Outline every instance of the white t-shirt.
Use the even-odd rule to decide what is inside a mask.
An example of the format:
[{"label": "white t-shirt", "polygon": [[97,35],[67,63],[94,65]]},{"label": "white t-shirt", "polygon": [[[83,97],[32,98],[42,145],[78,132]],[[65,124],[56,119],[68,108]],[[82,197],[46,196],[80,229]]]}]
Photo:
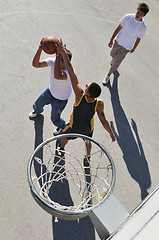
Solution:
[{"label": "white t-shirt", "polygon": [[120,20],[120,25],[123,27],[117,36],[116,41],[117,39],[118,44],[122,46],[128,50],[131,50],[137,37],[139,38],[143,38],[145,34],[146,30],[146,25],[144,21],[145,20],[139,21],[135,20],[135,14],[127,14],[121,19]]},{"label": "white t-shirt", "polygon": [[70,96],[72,92],[72,87],[70,77],[68,72],[66,68],[61,71],[64,71],[67,75],[67,79],[63,80],[59,80],[54,77],[54,72],[55,58],[49,58],[45,60],[48,66],[51,66],[50,82],[49,89],[53,97],[60,100],[67,100]]}]

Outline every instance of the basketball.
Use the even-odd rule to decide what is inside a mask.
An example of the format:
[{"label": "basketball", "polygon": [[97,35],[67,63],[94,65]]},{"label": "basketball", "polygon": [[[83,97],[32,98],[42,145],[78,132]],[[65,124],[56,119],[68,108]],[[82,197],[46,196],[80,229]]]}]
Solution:
[{"label": "basketball", "polygon": [[44,38],[43,39],[41,43],[42,47],[42,49],[43,51],[48,54],[54,54],[56,51],[56,45],[54,45],[58,43],[58,39],[56,37],[52,36],[48,36]]}]

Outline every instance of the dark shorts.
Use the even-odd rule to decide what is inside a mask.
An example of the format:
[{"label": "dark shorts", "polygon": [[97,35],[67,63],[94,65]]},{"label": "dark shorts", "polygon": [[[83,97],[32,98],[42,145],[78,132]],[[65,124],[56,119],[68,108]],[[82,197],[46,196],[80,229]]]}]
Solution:
[{"label": "dark shorts", "polygon": [[[74,131],[73,129],[68,126],[70,125],[66,125],[66,127],[62,130],[62,134],[67,134],[72,133],[77,134],[81,134],[92,138],[93,132],[94,131],[92,131],[88,133]],[[67,137],[67,139],[71,140],[72,139],[76,139],[76,137]]]}]

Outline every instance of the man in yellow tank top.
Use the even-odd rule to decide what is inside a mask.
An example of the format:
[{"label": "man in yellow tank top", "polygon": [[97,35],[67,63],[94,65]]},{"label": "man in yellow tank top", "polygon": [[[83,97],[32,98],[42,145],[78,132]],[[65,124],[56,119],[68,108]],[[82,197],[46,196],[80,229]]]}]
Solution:
[{"label": "man in yellow tank top", "polygon": [[[103,100],[96,98],[100,96],[101,90],[100,86],[96,83],[91,83],[87,85],[86,86],[85,90],[83,90],[79,83],[78,79],[74,71],[70,61],[67,56],[66,52],[65,47],[62,42],[62,40],[61,39],[58,43],[58,48],[63,58],[66,67],[70,76],[70,77],[75,95],[75,100],[73,108],[73,112],[70,118],[70,121],[68,125],[64,128],[62,132],[65,133],[74,133],[83,134],[87,136],[92,137],[94,125],[94,115],[96,111],[98,116],[98,117],[105,130],[109,133],[111,138],[113,142],[115,141],[115,137],[113,132],[105,116],[104,111],[104,104]],[[85,159],[89,160],[89,158],[91,150],[91,144],[90,142],[86,142],[87,155]],[[64,148],[69,140],[67,138],[63,138],[61,142],[61,146],[60,150],[64,153]]]}]

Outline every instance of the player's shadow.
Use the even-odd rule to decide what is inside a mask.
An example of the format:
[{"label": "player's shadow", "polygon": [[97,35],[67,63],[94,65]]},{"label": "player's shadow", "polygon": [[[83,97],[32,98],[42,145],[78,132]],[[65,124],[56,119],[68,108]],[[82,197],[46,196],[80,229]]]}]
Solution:
[{"label": "player's shadow", "polygon": [[[30,120],[34,121],[35,136],[34,149],[36,149],[43,141],[43,130],[44,120],[44,116],[40,114],[38,114],[37,117],[33,118],[30,118]],[[37,176],[39,177],[41,173],[41,165],[36,162],[38,161],[34,161],[34,165],[35,171]],[[36,155],[39,159],[41,159],[42,162],[43,160],[43,148],[40,148]]]},{"label": "player's shadow", "polygon": [[95,234],[93,225],[89,217],[87,217],[77,220],[73,221],[69,221],[60,219],[58,219],[58,222],[55,222],[55,218],[53,216],[52,220],[53,224],[53,239],[56,240],[83,240],[88,239],[95,240]]},{"label": "player's shadow", "polygon": [[[35,150],[37,146],[38,148],[39,144],[41,144],[43,141],[43,130],[44,120],[44,116],[42,114],[38,114],[35,118],[30,118],[30,120],[32,120],[34,122],[35,136],[34,148]],[[43,156],[43,153],[39,151],[39,156],[38,156],[39,158]]]},{"label": "player's shadow", "polygon": [[[128,170],[132,178],[139,184],[141,191],[141,199],[143,200],[148,194],[148,190],[151,185],[151,179],[147,162],[139,135],[136,123],[132,118],[131,121],[131,126],[127,118],[122,106],[119,98],[118,87],[118,79],[119,75],[118,71],[114,71],[114,78],[112,86],[111,87],[110,82],[107,86],[109,89],[111,95],[111,99],[114,115],[116,127],[116,131],[113,122],[111,122],[111,126],[113,131],[116,137],[118,143],[123,153],[123,158],[127,167]],[[134,135],[133,133],[134,130]]]},{"label": "player's shadow", "polygon": [[[74,221],[59,219],[58,217],[58,221],[55,217],[52,217],[53,238],[55,240],[83,240],[88,239],[95,240],[95,234],[94,227],[89,217],[87,217],[77,220],[72,220]],[[62,181],[60,181],[53,184],[51,194],[54,201],[59,203],[64,206],[69,206],[73,205],[73,202],[70,193],[69,184],[66,178]],[[54,162],[58,161],[58,159],[56,160],[55,158]],[[59,171],[58,167],[57,166],[57,171]],[[61,164],[63,164],[62,161]]]}]

